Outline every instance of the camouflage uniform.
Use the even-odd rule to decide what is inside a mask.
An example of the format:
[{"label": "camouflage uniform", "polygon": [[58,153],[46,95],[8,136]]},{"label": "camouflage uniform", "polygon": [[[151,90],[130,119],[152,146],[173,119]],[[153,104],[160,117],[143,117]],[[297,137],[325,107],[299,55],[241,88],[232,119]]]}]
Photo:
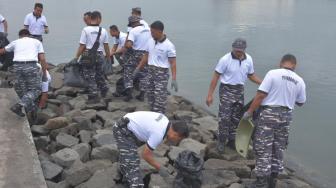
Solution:
[{"label": "camouflage uniform", "polygon": [[148,68],[148,88],[147,92],[148,102],[150,106],[150,110],[156,112],[158,112],[164,114],[166,109],[167,97],[168,93],[167,88],[169,77],[169,69],[167,68],[162,68],[150,65]]},{"label": "camouflage uniform", "polygon": [[[145,53],[145,51],[137,50],[132,50],[128,52],[127,53],[127,58],[124,65],[124,80],[125,88],[133,88],[133,82],[134,78],[133,77],[133,73]],[[145,67],[144,69],[139,72],[140,84],[140,91],[146,91],[147,82],[146,78],[147,72],[147,68]]]},{"label": "camouflage uniform", "polygon": [[256,174],[260,177],[264,176],[268,176],[272,173],[278,173],[282,172],[284,168],[283,161],[283,151],[287,148],[288,142],[289,130],[289,126],[292,120],[292,112],[289,108],[283,107],[262,107],[254,135],[254,148],[256,156]]},{"label": "camouflage uniform", "polygon": [[123,175],[131,188],[139,188],[144,187],[144,182],[143,184],[142,176],[140,170],[140,157],[139,159],[137,148],[138,150],[138,140],[131,131],[127,128],[127,124],[122,125],[118,123],[116,123],[113,128],[114,137],[116,140],[119,152],[119,158],[120,170]]},{"label": "camouflage uniform", "polygon": [[242,111],[244,103],[244,86],[242,85],[234,85],[222,84],[220,85],[219,94],[220,98],[219,111],[219,120],[218,137],[220,141],[224,142],[226,139],[233,140],[235,139],[236,131],[236,129],[242,116]]},{"label": "camouflage uniform", "polygon": [[13,66],[13,71],[16,77],[15,86],[15,90],[19,96],[20,100],[19,104],[25,107],[26,112],[31,112],[35,110],[36,110],[37,106],[36,105],[36,101],[41,93],[41,84],[42,84],[40,71],[40,67],[35,63],[23,63],[15,62]]},{"label": "camouflage uniform", "polygon": [[[97,52],[98,54],[96,58],[96,62],[94,63],[91,62],[87,60],[83,60],[81,61],[82,65],[82,73],[85,80],[88,84],[88,94],[92,96],[97,96],[98,94],[98,89],[102,92],[106,92],[108,89],[107,85],[105,81],[104,74],[102,67],[104,59],[103,53],[101,52]],[[87,51],[83,52],[87,54]]]}]

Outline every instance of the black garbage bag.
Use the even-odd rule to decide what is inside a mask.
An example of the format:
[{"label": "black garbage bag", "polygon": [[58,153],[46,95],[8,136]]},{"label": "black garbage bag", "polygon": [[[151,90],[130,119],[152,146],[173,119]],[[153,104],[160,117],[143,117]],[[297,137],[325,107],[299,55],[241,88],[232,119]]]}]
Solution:
[{"label": "black garbage bag", "polygon": [[[124,96],[126,95],[124,81],[123,77],[121,77],[117,80],[116,85],[116,90],[114,94],[115,95],[120,96]],[[136,77],[133,82],[134,88],[137,90],[139,90],[140,81],[138,77]]]},{"label": "black garbage bag", "polygon": [[[7,52],[4,54],[0,55],[0,62],[2,62],[2,66],[0,70],[3,71],[7,71],[9,67],[13,65],[13,62],[14,52]],[[3,48],[9,44],[9,41],[5,35],[0,32],[0,48]]]},{"label": "black garbage bag", "polygon": [[187,150],[180,152],[179,154],[174,164],[174,165],[177,170],[177,174],[174,180],[173,185],[174,188],[200,188],[202,184],[202,171],[204,163],[204,161],[202,157],[194,152]]},{"label": "black garbage bag", "polygon": [[86,81],[84,79],[82,75],[82,65],[74,60],[71,61],[71,62],[65,65],[64,70],[64,85],[66,86],[83,88],[89,87]]}]

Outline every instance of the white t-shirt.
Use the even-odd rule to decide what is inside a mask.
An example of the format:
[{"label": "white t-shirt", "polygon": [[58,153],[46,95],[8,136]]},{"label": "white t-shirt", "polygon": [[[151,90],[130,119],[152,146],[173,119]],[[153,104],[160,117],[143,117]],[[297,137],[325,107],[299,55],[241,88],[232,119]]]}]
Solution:
[{"label": "white t-shirt", "polygon": [[13,41],[5,47],[5,50],[8,52],[13,52],[14,50],[14,57],[13,61],[38,61],[38,54],[43,53],[44,53],[44,51],[42,43],[38,40],[33,38],[28,37],[24,37]]},{"label": "white t-shirt", "polygon": [[251,56],[246,53],[245,54],[246,58],[245,59],[241,61],[234,57],[232,53],[228,53],[220,59],[215,69],[217,73],[221,74],[221,82],[225,84],[236,85],[244,85],[247,79],[247,76],[250,75],[254,74],[253,60],[252,60]]},{"label": "white t-shirt", "polygon": [[147,44],[149,40],[151,37],[150,30],[144,26],[139,26],[135,27],[130,31],[128,36],[128,40],[133,42],[133,49],[136,50],[141,50],[145,51],[147,48]]},{"label": "white t-shirt", "polygon": [[127,34],[122,32],[120,32],[119,37],[120,38],[113,37],[114,43],[116,45],[118,45],[118,49],[122,48],[124,46],[127,36]]},{"label": "white t-shirt", "polygon": [[[143,20],[140,20],[140,24],[141,24],[150,30],[150,28],[148,24],[145,20],[141,19]],[[130,32],[132,29],[132,27],[127,27],[127,32]]]},{"label": "white t-shirt", "polygon": [[163,68],[169,68],[170,66],[170,62],[169,64],[168,58],[175,58],[176,56],[176,51],[175,46],[171,42],[170,40],[166,38],[163,42],[157,42],[152,38],[150,39],[149,40],[147,50],[149,56],[148,59],[148,64],[151,65]]},{"label": "white t-shirt", "polygon": [[153,150],[157,148],[158,145],[162,143],[167,132],[169,122],[168,118],[164,115],[160,113],[147,111],[136,111],[138,112],[129,113],[125,115],[125,117],[129,118],[130,121],[128,125],[128,129],[141,141],[146,142],[149,148]]},{"label": "white t-shirt", "polygon": [[30,34],[35,35],[42,35],[44,32],[44,28],[48,26],[46,18],[44,15],[40,15],[42,16],[38,18],[33,15],[33,13],[29,13],[25,18],[24,23],[25,26],[29,26],[28,27]]},{"label": "white t-shirt", "polygon": [[[80,39],[80,44],[82,44],[86,45],[86,49],[91,49],[93,46],[96,40],[99,30],[99,26],[86,26],[82,31]],[[107,31],[103,28],[102,27],[101,34],[101,35],[99,39],[100,45],[98,49],[98,51],[104,52],[104,44],[108,44],[108,36]]]},{"label": "white t-shirt", "polygon": [[0,13],[0,32],[4,32],[4,23],[2,23],[6,20],[5,19]]},{"label": "white t-shirt", "polygon": [[[47,75],[47,79],[49,79],[45,82],[42,82],[42,92],[48,92],[49,90],[49,85],[51,81],[51,76],[48,70],[46,70]],[[40,63],[37,63],[37,66],[40,67],[40,71],[41,75],[43,74],[42,69],[42,67]]]},{"label": "white t-shirt", "polygon": [[267,93],[267,97],[263,100],[262,105],[275,106],[285,106],[291,109],[294,109],[295,103],[305,103],[306,99],[306,93],[305,84],[302,78],[292,71],[287,69],[276,69],[270,71],[267,73],[258,90]]}]

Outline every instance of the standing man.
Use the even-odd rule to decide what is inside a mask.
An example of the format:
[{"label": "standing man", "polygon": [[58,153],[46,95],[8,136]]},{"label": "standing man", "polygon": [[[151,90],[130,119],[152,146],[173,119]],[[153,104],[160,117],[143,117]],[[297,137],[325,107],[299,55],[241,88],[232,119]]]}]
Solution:
[{"label": "standing man", "polygon": [[118,62],[123,69],[124,65],[124,62],[122,58],[123,53],[124,51],[124,47],[127,36],[127,34],[120,31],[116,25],[112,25],[111,27],[110,25],[110,34],[113,38],[114,40],[114,44],[111,50],[111,59],[112,59],[114,55],[118,61]]},{"label": "standing man", "polygon": [[[19,39],[12,42],[4,48],[0,50],[0,54],[14,51],[14,58],[13,71],[16,76],[15,90],[20,98],[20,102],[16,104],[10,108],[13,112],[22,117],[26,116],[25,115],[22,110],[22,107],[24,107],[27,113],[36,110],[36,106],[35,101],[39,96],[41,92],[41,81],[46,82],[48,81],[47,74],[47,66],[45,58],[44,53],[43,47],[41,42],[35,39],[28,37],[31,35],[27,29],[22,29],[19,33]],[[36,64],[41,61],[42,69],[42,80],[41,78],[40,67]]]},{"label": "standing man", "polygon": [[[140,24],[144,25],[145,27],[149,29],[149,24],[143,19],[141,15],[142,13],[141,8],[139,7],[134,7],[136,8],[132,8],[131,14],[132,16],[136,16],[140,18]],[[130,32],[131,28],[132,29],[131,25],[129,25],[127,31],[128,32]]]},{"label": "standing man", "polygon": [[[77,61],[81,55],[81,61],[83,68],[83,74],[84,78],[88,83],[88,93],[89,103],[95,103],[100,101],[98,95],[98,88],[102,97],[105,97],[108,91],[107,85],[105,81],[104,74],[102,67],[104,60],[104,56],[103,51],[105,51],[105,56],[106,60],[110,62],[110,53],[108,43],[108,36],[107,31],[103,28],[99,26],[101,22],[102,17],[100,12],[96,11],[91,13],[91,25],[84,28],[82,31],[80,39],[80,44],[75,58]],[[96,43],[98,45],[93,45]]]},{"label": "standing man", "polygon": [[174,88],[177,93],[178,89],[176,78],[176,52],[174,44],[168,39],[164,33],[164,24],[160,21],[156,21],[150,25],[152,38],[149,40],[146,52],[141,62],[135,71],[134,75],[140,70],[148,63],[148,88],[147,92],[148,102],[150,106],[151,111],[158,112],[164,114],[166,109],[167,97],[168,93],[167,88],[169,77],[169,68],[171,68],[172,79],[171,88]]},{"label": "standing man", "polygon": [[0,14],[0,35],[4,35],[6,38],[8,34],[8,24],[5,18]]},{"label": "standing man", "polygon": [[86,25],[89,26],[91,22],[91,12],[89,11],[87,12],[85,12],[83,16],[83,20]]},{"label": "standing man", "polygon": [[34,11],[33,12],[26,15],[24,22],[24,27],[30,31],[32,37],[37,39],[41,41],[42,42],[43,40],[42,35],[43,33],[48,34],[49,32],[49,30],[46,18],[42,13],[43,11],[43,4],[39,3],[36,3],[34,7]]},{"label": "standing man", "polygon": [[115,124],[113,128],[114,136],[116,139],[119,152],[119,160],[121,173],[123,174],[128,183],[128,187],[135,188],[142,188],[144,185],[140,171],[139,164],[140,166],[140,160],[137,149],[138,149],[137,143],[142,142],[146,144],[142,153],[142,158],[157,170],[161,176],[166,177],[170,175],[167,168],[159,164],[153,157],[153,152],[167,137],[167,141],[177,144],[184,138],[189,137],[189,130],[186,124],[182,122],[177,122],[175,123],[169,122],[168,118],[162,114],[154,112],[138,111],[139,112],[128,113]]},{"label": "standing man", "polygon": [[302,78],[294,72],[297,63],[295,56],[288,54],[282,57],[280,64],[280,69],[271,70],[266,75],[258,90],[256,95],[250,107],[243,117],[245,119],[249,119],[254,111],[261,106],[261,111],[257,123],[254,135],[254,148],[256,159],[256,172],[257,178],[252,187],[255,188],[275,188],[277,175],[282,172],[284,168],[283,159],[283,153],[286,149],[288,144],[289,128],[290,124],[292,121],[292,115],[295,104],[302,106],[306,101],[306,95],[305,84]]},{"label": "standing man", "polygon": [[[124,69],[124,79],[126,91],[126,96],[124,100],[129,102],[133,98],[132,94],[133,86],[133,80],[135,76],[133,73],[140,62],[143,56],[146,52],[147,44],[151,37],[149,29],[140,23],[140,17],[136,16],[129,16],[129,23],[132,28],[129,34],[126,42],[125,47],[129,56],[125,64]],[[146,67],[141,71],[139,72],[140,82],[140,94],[135,98],[143,102],[147,84],[146,77],[147,71]]]},{"label": "standing man", "polygon": [[231,148],[235,150],[235,141],[236,129],[242,116],[242,109],[244,105],[244,85],[248,77],[253,82],[257,84],[261,84],[261,80],[255,75],[254,70],[253,61],[250,55],[245,52],[247,45],[245,39],[237,38],[232,45],[232,51],[221,58],[216,66],[214,75],[211,82],[206,102],[209,107],[213,102],[213,93],[217,85],[218,80],[221,80],[219,91],[220,102],[219,107],[219,117],[218,138],[217,149],[219,153],[223,153],[225,148],[226,141],[228,141],[227,145]]}]

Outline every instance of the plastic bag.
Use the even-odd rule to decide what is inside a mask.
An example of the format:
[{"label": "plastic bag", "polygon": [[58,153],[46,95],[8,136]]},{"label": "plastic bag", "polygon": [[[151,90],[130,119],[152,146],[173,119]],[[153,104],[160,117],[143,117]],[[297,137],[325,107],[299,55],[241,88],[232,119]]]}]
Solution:
[{"label": "plastic bag", "polygon": [[80,64],[76,62],[72,61],[64,67],[64,85],[72,87],[79,87],[84,88],[88,87],[87,81],[86,83],[83,77],[82,78],[81,69],[82,69]]}]

